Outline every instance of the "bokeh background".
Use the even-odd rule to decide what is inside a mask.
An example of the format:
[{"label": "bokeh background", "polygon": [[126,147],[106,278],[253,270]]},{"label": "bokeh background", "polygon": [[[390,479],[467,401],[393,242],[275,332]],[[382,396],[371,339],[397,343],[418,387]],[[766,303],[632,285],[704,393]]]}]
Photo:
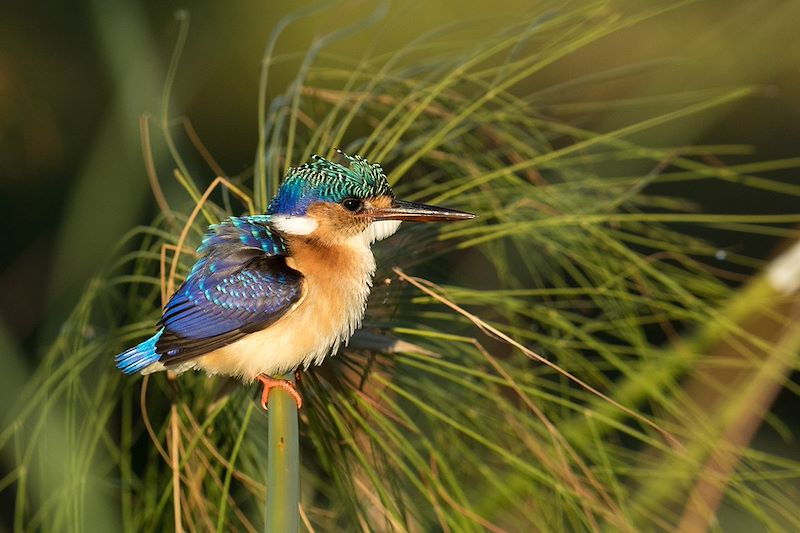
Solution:
[{"label": "bokeh background", "polygon": [[[237,174],[252,164],[257,135],[257,91],[261,57],[268,35],[282,17],[310,2],[102,2],[4,2],[0,26],[0,204],[6,223],[0,254],[0,319],[11,340],[31,353],[29,364],[36,365],[36,347],[46,344],[87,280],[120,237],[132,226],[151,220],[155,207],[145,175],[139,132],[139,115],[158,112],[166,67],[177,37],[176,10],[188,8],[192,23],[174,90],[173,113],[188,115],[200,138],[228,174]],[[764,88],[760,95],[646,134],[654,145],[683,142],[752,145],[754,161],[798,156],[800,141],[800,41],[796,29],[800,16],[800,3],[789,0],[732,1],[716,0],[695,3],[613,35],[571,55],[525,82],[527,90],[610,68],[654,64],[660,65],[607,84],[593,84],[596,100],[621,99],[710,87],[757,85]],[[448,0],[433,2],[391,2],[383,16],[392,23],[373,33],[360,34],[333,45],[335,53],[359,59],[366,50],[393,50],[418,34],[462,20],[497,26],[510,14],[527,12],[528,1],[481,2]],[[366,17],[378,4],[363,2],[340,2],[283,35],[277,52],[302,51],[339,21]],[[737,194],[737,189],[712,184],[676,192],[702,204],[710,212],[764,212],[764,201],[777,211],[792,209],[790,197],[783,206],[771,195]],[[625,113],[586,113],[581,114],[582,125],[603,130],[625,122]],[[299,57],[278,65],[271,78],[271,91],[279,91],[293,79]],[[772,251],[769,239],[753,238],[729,244],[747,248],[738,251],[764,257]]]},{"label": "bokeh background", "polygon": [[[5,223],[0,250],[0,330],[8,375],[24,381],[72,308],[89,278],[106,262],[119,239],[132,227],[150,222],[157,210],[145,173],[140,136],[140,116],[159,111],[166,70],[179,30],[173,14],[184,8],[192,20],[172,94],[173,115],[187,115],[204,144],[230,176],[251,167],[257,139],[257,93],[261,58],[267,38],[279,20],[310,2],[210,2],[134,1],[22,2],[5,0],[0,18],[0,207]],[[620,100],[713,87],[758,86],[754,96],[639,135],[648,145],[701,144],[740,144],[752,147],[751,154],[738,156],[738,162],[792,158],[800,155],[800,2],[789,0],[715,0],[693,3],[610,36],[572,54],[524,82],[526,92],[589,73],[639,65],[621,79],[593,85],[582,101]],[[389,23],[334,44],[335,53],[357,59],[366,52],[392,51],[419,34],[463,20],[499,28],[509,16],[527,11],[530,2],[445,0],[432,2],[338,2],[283,35],[277,53],[299,52],[274,68],[268,91],[278,93],[293,79],[304,50],[341,20],[358,20],[378,11]],[[710,213],[797,212],[796,200],[712,181],[666,187],[657,192],[688,198]],[[701,236],[717,242],[721,249],[765,259],[772,256],[781,242],[766,236],[718,233],[706,228]],[[584,127],[602,132],[625,123],[631,110],[561,109]],[[797,429],[797,398],[784,393],[775,408],[781,420]],[[797,457],[797,448],[764,430],[759,444]],[[770,177],[797,183],[795,170],[777,171]],[[551,10],[562,9],[562,3],[551,2]],[[198,174],[213,179],[208,168]]]}]

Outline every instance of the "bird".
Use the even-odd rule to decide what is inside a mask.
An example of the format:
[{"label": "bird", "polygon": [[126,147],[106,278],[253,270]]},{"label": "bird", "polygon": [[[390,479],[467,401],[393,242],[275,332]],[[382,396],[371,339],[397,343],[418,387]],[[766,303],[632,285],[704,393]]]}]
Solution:
[{"label": "bird", "polygon": [[153,336],[114,357],[117,368],[125,374],[147,374],[168,369],[180,373],[193,369],[237,378],[245,383],[262,383],[261,406],[266,411],[270,390],[280,387],[292,396],[299,410],[303,401],[293,382],[279,377],[296,370],[318,364],[348,341],[363,319],[376,267],[371,245],[394,234],[402,221],[431,222],[469,220],[476,214],[397,199],[381,166],[358,155],[351,156],[339,151],[341,164],[314,154],[307,163],[289,169],[264,214],[232,217],[210,226],[197,250],[199,258],[186,278],[165,305]]}]

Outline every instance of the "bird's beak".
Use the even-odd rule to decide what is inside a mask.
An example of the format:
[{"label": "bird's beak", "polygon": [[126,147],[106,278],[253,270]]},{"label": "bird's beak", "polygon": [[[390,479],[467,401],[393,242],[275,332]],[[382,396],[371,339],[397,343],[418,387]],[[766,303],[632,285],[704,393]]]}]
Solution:
[{"label": "bird's beak", "polygon": [[425,204],[405,201],[394,199],[389,207],[382,208],[374,207],[369,207],[362,211],[362,216],[375,220],[394,220],[428,222],[438,222],[464,220],[475,218],[475,214],[456,210],[433,206]]}]

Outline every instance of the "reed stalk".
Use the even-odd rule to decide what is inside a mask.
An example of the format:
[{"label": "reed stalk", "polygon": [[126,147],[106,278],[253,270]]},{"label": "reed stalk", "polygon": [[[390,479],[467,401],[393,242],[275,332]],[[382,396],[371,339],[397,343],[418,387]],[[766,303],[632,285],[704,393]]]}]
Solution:
[{"label": "reed stalk", "polygon": [[275,389],[270,394],[268,406],[268,459],[265,528],[266,533],[292,533],[299,531],[299,458],[298,411],[294,399],[283,390]]}]

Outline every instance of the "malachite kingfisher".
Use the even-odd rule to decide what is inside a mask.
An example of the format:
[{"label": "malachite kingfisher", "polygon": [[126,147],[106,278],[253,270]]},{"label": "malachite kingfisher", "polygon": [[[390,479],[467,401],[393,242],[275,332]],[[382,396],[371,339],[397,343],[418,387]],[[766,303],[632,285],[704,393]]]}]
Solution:
[{"label": "malachite kingfisher", "polygon": [[200,257],[179,289],[168,299],[154,336],[115,357],[117,367],[126,374],[155,372],[169,369],[179,373],[191,369],[201,369],[210,374],[230,375],[248,383],[258,380],[264,385],[260,404],[266,409],[270,388],[279,387],[293,395],[299,409],[303,400],[291,381],[275,378],[302,367],[319,364],[348,340],[362,321],[376,266],[370,245],[395,233],[402,221],[436,222],[474,219],[475,214],[396,199],[381,167],[360,157],[342,154],[347,166],[314,155],[308,163],[290,169],[265,214],[230,218],[210,227],[197,251]]}]

